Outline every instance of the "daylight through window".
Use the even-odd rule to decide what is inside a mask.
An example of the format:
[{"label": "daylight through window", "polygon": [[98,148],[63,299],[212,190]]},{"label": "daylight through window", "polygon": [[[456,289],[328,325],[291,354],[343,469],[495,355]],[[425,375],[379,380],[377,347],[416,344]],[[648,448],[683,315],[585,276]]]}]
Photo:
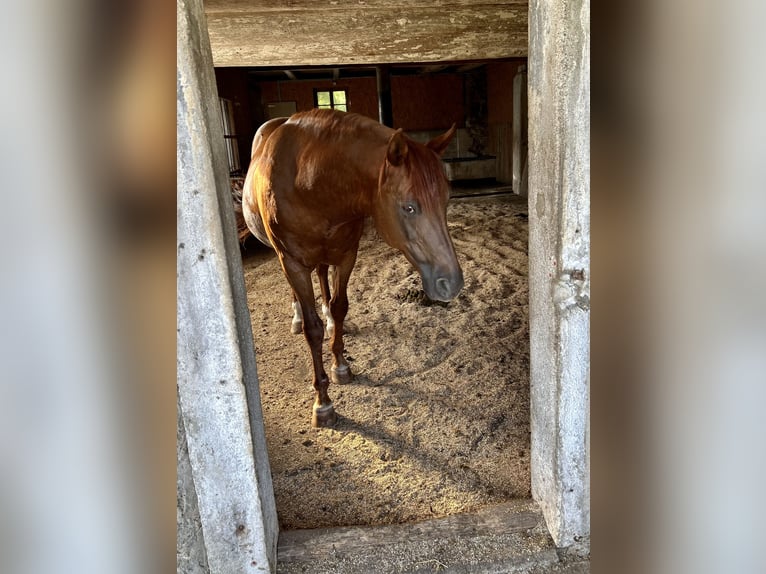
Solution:
[{"label": "daylight through window", "polygon": [[342,111],[348,111],[347,106],[347,97],[346,90],[314,90],[315,102],[315,107],[323,109],[334,109]]}]

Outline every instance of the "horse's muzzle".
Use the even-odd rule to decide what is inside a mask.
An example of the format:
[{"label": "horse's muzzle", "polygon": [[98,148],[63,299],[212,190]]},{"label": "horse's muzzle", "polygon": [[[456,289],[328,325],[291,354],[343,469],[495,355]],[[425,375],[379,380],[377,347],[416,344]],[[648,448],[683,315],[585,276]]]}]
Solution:
[{"label": "horse's muzzle", "polygon": [[438,301],[447,302],[455,298],[461,290],[464,284],[462,272],[458,267],[457,272],[447,275],[438,276],[432,283],[424,281],[424,285],[426,293],[430,299]]}]

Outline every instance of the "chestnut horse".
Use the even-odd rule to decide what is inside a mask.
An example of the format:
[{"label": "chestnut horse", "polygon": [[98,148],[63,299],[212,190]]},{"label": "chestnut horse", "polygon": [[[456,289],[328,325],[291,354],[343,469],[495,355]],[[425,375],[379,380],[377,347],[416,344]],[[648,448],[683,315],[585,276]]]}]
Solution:
[{"label": "chestnut horse", "polygon": [[[315,110],[269,121],[258,129],[253,142],[252,156],[243,191],[243,213],[249,229],[260,241],[274,248],[300,309],[293,321],[293,331],[298,333],[301,319],[313,362],[315,398],[311,425],[317,427],[332,426],[337,418],[327,390],[330,383],[322,362],[324,326],[316,311],[311,272],[317,270],[326,314],[335,324],[331,331],[332,379],[335,384],[349,383],[352,374],[344,357],[343,326],[348,307],[347,285],[354,266],[365,219],[371,216],[380,235],[388,244],[402,252],[419,273],[428,298],[446,302],[456,297],[463,285],[463,277],[447,227],[446,216],[449,188],[439,157],[455,134],[455,127],[424,145],[413,141],[403,134],[363,116],[331,110]],[[328,266],[334,267],[331,297],[328,282]]]}]

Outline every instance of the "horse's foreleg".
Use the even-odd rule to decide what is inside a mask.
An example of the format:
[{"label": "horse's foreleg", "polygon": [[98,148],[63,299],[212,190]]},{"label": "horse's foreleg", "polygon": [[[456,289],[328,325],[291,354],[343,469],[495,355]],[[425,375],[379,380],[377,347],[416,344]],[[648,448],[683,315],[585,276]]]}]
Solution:
[{"label": "horse's foreleg", "polygon": [[310,349],[314,373],[313,384],[315,391],[315,399],[313,407],[312,426],[317,427],[326,427],[331,426],[335,423],[336,417],[333,406],[327,391],[329,380],[322,363],[322,348],[324,333],[324,326],[316,311],[310,270],[284,257],[281,264],[297,298],[303,315],[303,329],[306,340]]},{"label": "horse's foreleg", "polygon": [[331,340],[334,334],[335,324],[330,309],[330,300],[331,296],[329,287],[328,274],[329,266],[323,264],[318,266],[316,270],[319,281],[322,298],[322,311],[326,324],[326,334]]},{"label": "horse's foreleg", "polygon": [[330,309],[334,324],[334,330],[331,341],[331,346],[333,357],[331,372],[332,381],[337,384],[345,384],[351,381],[352,373],[344,356],[343,329],[344,322],[349,306],[347,294],[348,281],[356,260],[356,249],[348,253],[342,264],[335,267],[333,286],[333,293],[330,303]]}]

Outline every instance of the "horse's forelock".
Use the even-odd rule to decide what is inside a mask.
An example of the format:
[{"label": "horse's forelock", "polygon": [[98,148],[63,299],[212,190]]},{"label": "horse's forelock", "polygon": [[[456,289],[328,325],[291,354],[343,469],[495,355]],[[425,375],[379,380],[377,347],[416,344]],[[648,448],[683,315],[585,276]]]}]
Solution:
[{"label": "horse's forelock", "polygon": [[425,146],[416,144],[409,144],[409,172],[411,183],[411,192],[425,210],[433,210],[441,206],[442,196],[441,191],[445,183],[445,177],[441,161],[435,153]]}]

